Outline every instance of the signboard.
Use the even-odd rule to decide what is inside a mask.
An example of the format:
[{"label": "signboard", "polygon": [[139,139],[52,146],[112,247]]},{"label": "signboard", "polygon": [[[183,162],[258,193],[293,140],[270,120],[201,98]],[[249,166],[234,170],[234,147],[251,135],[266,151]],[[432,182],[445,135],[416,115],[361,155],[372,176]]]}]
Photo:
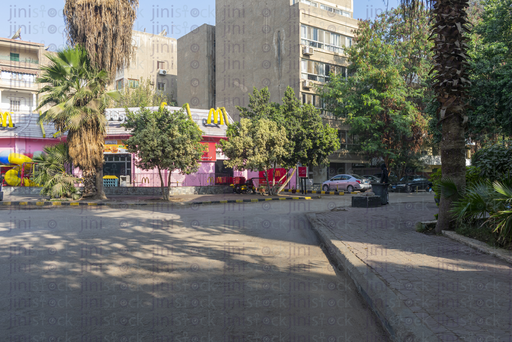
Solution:
[{"label": "signboard", "polygon": [[202,156],[201,159],[201,161],[216,161],[216,144],[213,142],[202,142],[200,143],[206,146],[206,150]]},{"label": "signboard", "polygon": [[309,169],[305,166],[300,166],[302,167],[298,167],[298,172],[299,178],[308,178],[307,173],[307,169]]},{"label": "signboard", "polygon": [[222,149],[218,148],[216,150],[216,159],[219,160],[228,160],[227,156],[222,152]]},{"label": "signboard", "polygon": [[123,144],[122,140],[106,140],[105,143],[103,151],[104,154],[112,154],[125,153],[129,153],[126,149],[125,145]]},{"label": "signboard", "polygon": [[[287,178],[286,179],[287,170],[284,168],[276,168],[274,174],[276,179],[276,183],[280,182],[281,183],[285,182]],[[269,182],[273,182],[273,169],[269,169],[271,170],[268,170],[268,178]],[[265,180],[265,172],[260,170],[259,174],[259,178],[263,180],[264,178]]]}]

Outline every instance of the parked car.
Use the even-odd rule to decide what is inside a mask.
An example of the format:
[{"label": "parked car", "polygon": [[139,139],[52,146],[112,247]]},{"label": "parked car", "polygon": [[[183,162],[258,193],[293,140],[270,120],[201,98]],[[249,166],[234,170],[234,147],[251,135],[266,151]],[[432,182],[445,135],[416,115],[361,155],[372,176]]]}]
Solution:
[{"label": "parked car", "polygon": [[392,191],[401,192],[413,192],[417,190],[424,190],[429,191],[432,187],[432,182],[425,177],[417,175],[411,176],[406,176],[401,179],[397,184],[392,185]]},{"label": "parked car", "polygon": [[355,174],[350,175],[355,178],[356,178],[356,182],[358,179],[360,182],[360,190],[361,192],[365,192],[367,190],[371,189],[371,180],[362,176]]},{"label": "parked car", "polygon": [[363,177],[369,179],[370,181],[371,182],[376,183],[380,183],[380,178],[373,175],[363,175]]},{"label": "parked car", "polygon": [[340,174],[333,177],[329,180],[322,183],[322,191],[328,191],[345,190],[349,192],[356,190],[366,191],[366,189],[362,189],[361,184],[365,185],[364,181],[351,175],[344,174]]}]

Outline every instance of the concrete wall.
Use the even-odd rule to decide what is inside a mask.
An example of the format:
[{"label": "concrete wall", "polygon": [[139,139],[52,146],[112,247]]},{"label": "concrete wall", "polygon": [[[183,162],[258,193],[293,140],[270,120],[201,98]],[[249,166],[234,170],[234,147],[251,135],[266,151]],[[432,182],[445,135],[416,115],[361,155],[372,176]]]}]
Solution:
[{"label": "concrete wall", "polygon": [[205,24],[178,39],[178,68],[179,72],[178,83],[178,105],[181,106],[188,102],[192,108],[209,109],[215,107],[215,27],[210,25]]},{"label": "concrete wall", "polygon": [[253,87],[259,88],[268,87],[271,93],[272,101],[280,101],[288,85],[292,86],[298,90],[300,73],[298,53],[300,53],[299,42],[300,34],[299,27],[299,17],[290,14],[290,0],[280,0],[269,2],[236,2],[228,0],[216,0],[216,107],[224,106],[233,118],[237,121],[239,115],[236,106],[248,106],[248,94],[253,92]]}]

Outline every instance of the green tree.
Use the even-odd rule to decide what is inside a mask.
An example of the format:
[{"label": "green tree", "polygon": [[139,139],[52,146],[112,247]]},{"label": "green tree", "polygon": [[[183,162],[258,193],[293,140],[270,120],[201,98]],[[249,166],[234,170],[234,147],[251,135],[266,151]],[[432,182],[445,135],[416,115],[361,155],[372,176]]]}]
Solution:
[{"label": "green tree", "polygon": [[469,94],[470,98],[468,114],[469,119],[468,123],[467,136],[482,147],[487,144],[492,145],[503,139],[509,139],[512,135],[512,41],[512,18],[510,11],[512,0],[488,0],[484,2],[485,9],[473,33],[469,51],[472,83]]},{"label": "green tree", "polygon": [[277,123],[278,127],[285,127],[288,143],[285,148],[289,151],[280,165],[288,169],[293,169],[292,174],[287,176],[287,181],[283,183],[277,191],[277,193],[281,192],[292,178],[296,171],[297,164],[317,166],[322,165],[329,166],[329,161],[328,156],[340,148],[340,144],[337,131],[336,129],[332,128],[327,124],[324,125],[320,116],[320,111],[310,104],[302,105],[295,95],[293,88],[287,87],[281,104],[270,102],[270,95],[268,88],[264,88],[260,91],[254,88],[252,95],[249,95],[249,103],[248,108],[238,107],[241,117],[252,119],[266,118]]},{"label": "green tree", "polygon": [[139,86],[134,88],[128,86],[121,90],[119,100],[117,101],[112,100],[109,104],[108,108],[142,107],[147,107],[160,106],[163,102],[170,106],[175,105],[170,96],[159,91],[156,91],[149,78],[144,80],[141,78]]},{"label": "green tree", "polygon": [[277,123],[267,118],[259,118],[253,119],[241,118],[240,122],[235,123],[228,126],[227,134],[228,140],[221,140],[220,144],[223,152],[229,159],[223,163],[229,167],[235,168],[241,171],[246,170],[263,171],[266,177],[268,194],[272,195],[276,194],[275,188],[270,186],[268,179],[268,171],[278,165],[282,165],[285,157],[289,155],[288,146],[289,141],[286,136],[286,131],[284,127],[279,127]]},{"label": "green tree", "polygon": [[355,47],[347,50],[350,77],[346,78],[342,75],[331,76],[330,82],[319,88],[319,94],[323,98],[327,111],[344,119],[350,128],[350,133],[356,137],[358,143],[352,146],[353,152],[360,153],[369,159],[382,158],[389,168],[398,168],[405,159],[411,157],[411,152],[418,153],[423,145],[426,135],[427,122],[422,112],[428,61],[428,44],[424,45],[427,38],[423,31],[427,21],[425,16],[414,29],[407,28],[408,23],[400,20],[398,12],[383,14],[375,22],[361,21],[356,32]]},{"label": "green tree", "polygon": [[[144,170],[150,170],[157,169],[161,182],[162,196],[164,200],[169,200],[169,188],[173,171],[178,170],[182,174],[190,174],[198,171],[200,160],[204,150],[203,146],[200,142],[202,138],[202,133],[198,126],[181,110],[172,113],[164,107],[157,111],[153,111],[147,108],[142,108],[137,112],[128,112],[124,126],[131,131],[131,137],[124,143],[128,151],[137,155],[136,165]],[[164,170],[168,170],[167,187],[165,186],[164,175]]]},{"label": "green tree", "polygon": [[41,184],[42,186],[41,194],[49,196],[52,198],[72,197],[79,196],[75,187],[75,183],[79,180],[77,178],[69,174],[68,171],[71,167],[71,159],[69,155],[67,143],[60,143],[56,145],[50,146],[44,148],[44,153],[39,156],[34,157],[34,161],[36,164],[36,168],[33,181],[37,184]]},{"label": "green tree", "polygon": [[51,107],[40,116],[40,121],[54,123],[56,129],[62,133],[67,132],[67,142],[69,146],[69,155],[74,165],[82,170],[84,181],[84,188],[83,197],[95,196],[102,199],[106,198],[103,192],[102,168],[104,161],[103,150],[106,122],[104,111],[110,97],[115,98],[119,94],[115,91],[107,92],[106,87],[108,80],[107,73],[92,66],[84,49],[78,46],[74,48],[67,48],[56,55],[48,54],[50,65],[41,67],[42,74],[35,82],[44,84],[39,93],[43,95],[37,110],[49,105]]}]

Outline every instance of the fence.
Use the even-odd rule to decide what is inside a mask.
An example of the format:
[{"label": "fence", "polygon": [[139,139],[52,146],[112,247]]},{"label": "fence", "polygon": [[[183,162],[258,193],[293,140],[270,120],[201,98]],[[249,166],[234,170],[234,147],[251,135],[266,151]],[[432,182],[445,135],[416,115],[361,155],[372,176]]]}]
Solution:
[{"label": "fence", "polygon": [[[228,174],[198,173],[187,175],[176,174],[172,174],[171,179],[171,187],[201,186],[230,185],[234,178]],[[133,187],[160,187],[161,183],[160,176],[158,172],[152,173],[135,173],[131,182]],[[162,172],[162,177],[164,181],[164,185],[167,186],[168,179],[168,175],[166,172]]]}]

